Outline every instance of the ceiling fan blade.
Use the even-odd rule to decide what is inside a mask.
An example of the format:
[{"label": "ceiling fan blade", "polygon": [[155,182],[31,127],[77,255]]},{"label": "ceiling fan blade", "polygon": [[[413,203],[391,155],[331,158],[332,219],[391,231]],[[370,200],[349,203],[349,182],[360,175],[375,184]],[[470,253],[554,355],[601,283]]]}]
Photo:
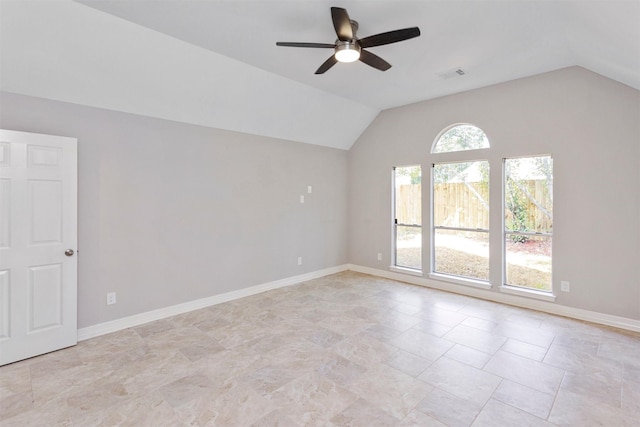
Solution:
[{"label": "ceiling fan blade", "polygon": [[402,41],[420,36],[420,31],[418,27],[411,27],[387,32],[369,36],[359,40],[360,46],[363,48],[368,48]]},{"label": "ceiling fan blade", "polygon": [[335,48],[334,44],[322,43],[318,43],[296,42],[276,42],[277,47],[278,46],[294,47],[311,48]]},{"label": "ceiling fan blade", "polygon": [[339,40],[344,41],[350,40],[354,38],[353,30],[351,25],[351,21],[347,12],[346,9],[335,7],[331,7],[331,12],[333,24],[337,35]]},{"label": "ceiling fan blade", "polygon": [[316,70],[315,74],[322,74],[326,72],[328,70],[334,65],[338,62],[334,55],[332,55]]},{"label": "ceiling fan blade", "polygon": [[385,71],[391,68],[391,64],[390,64],[383,59],[376,55],[363,49],[360,53],[360,57],[359,60],[372,67],[377,69],[381,71]]}]

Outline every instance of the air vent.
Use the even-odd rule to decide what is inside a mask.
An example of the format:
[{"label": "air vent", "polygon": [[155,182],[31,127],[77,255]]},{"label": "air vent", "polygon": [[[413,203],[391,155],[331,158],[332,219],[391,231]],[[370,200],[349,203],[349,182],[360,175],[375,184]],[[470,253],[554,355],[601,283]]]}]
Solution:
[{"label": "air vent", "polygon": [[455,77],[459,77],[465,75],[465,71],[460,67],[456,67],[456,68],[440,73],[437,74],[437,76],[444,80],[450,79]]}]

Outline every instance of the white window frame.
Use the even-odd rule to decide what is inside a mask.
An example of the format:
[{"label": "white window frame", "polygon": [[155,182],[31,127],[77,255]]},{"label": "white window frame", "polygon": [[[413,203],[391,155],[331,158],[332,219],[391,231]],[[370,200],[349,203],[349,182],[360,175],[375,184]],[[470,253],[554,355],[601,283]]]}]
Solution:
[{"label": "white window frame", "polygon": [[[542,236],[550,238],[553,247],[553,233],[507,231],[505,218],[507,209],[506,192],[506,160],[513,159],[520,159],[542,157],[549,157],[553,159],[552,154],[533,154],[531,155],[514,156],[502,158],[502,171],[501,188],[502,192],[501,203],[501,209],[502,221],[501,228],[502,258],[501,262],[502,272],[500,291],[504,293],[535,298],[546,301],[554,302],[556,298],[554,286],[553,273],[554,269],[552,267],[551,276],[551,291],[545,291],[512,284],[507,284],[507,258],[506,260],[507,251],[506,242],[507,236],[511,234],[529,236]],[[553,248],[551,254],[551,261],[553,265]]]},{"label": "white window frame", "polygon": [[[397,230],[398,226],[411,227],[419,228],[421,233],[422,239],[424,242],[423,224],[399,224],[397,221],[396,206],[397,202],[396,197],[396,168],[406,168],[415,167],[420,168],[421,179],[422,181],[422,166],[419,164],[412,164],[414,165],[394,166],[392,169],[392,251],[391,249],[392,257],[392,265],[388,266],[391,271],[423,277],[423,265],[422,258],[424,247],[423,242],[421,244],[421,268],[419,269],[405,266],[399,266],[397,263]],[[421,202],[421,214],[422,222],[424,222],[422,204]]]},{"label": "white window frame", "polygon": [[[491,167],[489,159],[476,159],[470,160],[466,159],[464,160],[458,160],[438,162],[432,163],[430,179],[431,183],[430,188],[430,256],[429,277],[434,279],[441,280],[464,285],[482,288],[486,289],[491,287],[490,280],[485,280],[435,271],[436,258],[435,237],[437,229],[444,230],[465,231],[486,233],[490,241],[491,229],[476,229],[461,227],[435,226],[435,214],[434,191],[435,183],[434,172],[436,165],[442,165],[460,163],[486,162],[490,170]],[[451,129],[454,125],[446,129]],[[491,192],[491,186],[489,181],[490,190]],[[489,256],[489,264],[491,258]]]}]

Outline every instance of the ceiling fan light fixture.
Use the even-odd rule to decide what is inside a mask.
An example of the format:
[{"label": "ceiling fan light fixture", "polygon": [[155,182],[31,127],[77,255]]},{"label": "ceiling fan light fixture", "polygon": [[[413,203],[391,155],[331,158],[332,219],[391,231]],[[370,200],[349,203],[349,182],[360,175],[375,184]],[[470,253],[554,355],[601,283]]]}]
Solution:
[{"label": "ceiling fan light fixture", "polygon": [[347,63],[357,61],[360,57],[360,48],[357,44],[350,41],[339,41],[335,48],[335,58],[340,62]]}]

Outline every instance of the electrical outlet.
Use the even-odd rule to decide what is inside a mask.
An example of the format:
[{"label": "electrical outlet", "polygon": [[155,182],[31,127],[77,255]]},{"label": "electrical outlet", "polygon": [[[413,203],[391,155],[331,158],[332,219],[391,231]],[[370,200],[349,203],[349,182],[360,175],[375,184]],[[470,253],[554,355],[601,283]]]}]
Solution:
[{"label": "electrical outlet", "polygon": [[377,256],[377,260],[380,261],[382,260],[382,253],[378,253]]},{"label": "electrical outlet", "polygon": [[570,292],[570,282],[568,281],[561,281],[561,291],[564,292]]},{"label": "electrical outlet", "polygon": [[303,204],[305,200],[305,199],[304,195],[300,195],[300,198],[299,199],[301,204]]},{"label": "electrical outlet", "polygon": [[303,261],[302,262],[302,257],[298,257],[298,265],[302,265]]},{"label": "electrical outlet", "polygon": [[114,292],[109,292],[111,293],[107,293],[106,299],[106,303],[107,305],[111,305],[116,304],[117,300],[116,299],[116,293]]},{"label": "electrical outlet", "polygon": [[310,184],[307,189],[308,194],[311,194],[312,192],[312,187]]}]

